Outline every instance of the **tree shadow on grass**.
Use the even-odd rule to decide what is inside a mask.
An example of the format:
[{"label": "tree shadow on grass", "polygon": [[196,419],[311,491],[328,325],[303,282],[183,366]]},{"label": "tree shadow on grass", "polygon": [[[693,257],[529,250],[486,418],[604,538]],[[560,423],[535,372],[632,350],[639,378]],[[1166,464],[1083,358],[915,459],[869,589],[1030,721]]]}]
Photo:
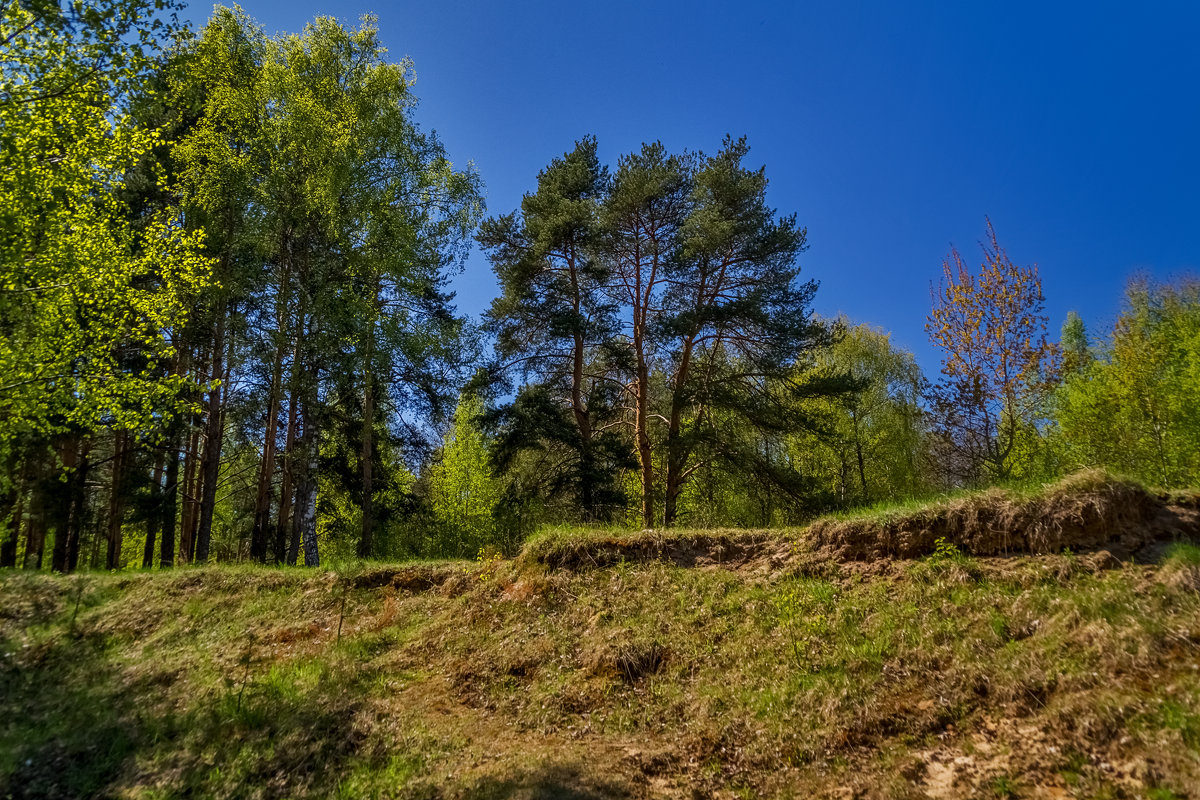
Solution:
[{"label": "tree shadow on grass", "polygon": [[342,669],[281,691],[254,685],[202,689],[178,710],[167,689],[182,676],[179,665],[139,664],[136,669],[121,663],[109,636],[97,633],[71,634],[65,631],[33,645],[0,636],[0,798],[107,798],[141,785],[168,796],[285,798],[306,796],[323,797],[336,793],[337,777],[357,754],[362,740],[353,725],[364,692],[360,677]]},{"label": "tree shadow on grass", "polygon": [[550,764],[525,771],[515,776],[484,778],[462,795],[465,800],[607,800],[611,798],[632,798],[628,785],[597,777],[577,764]]}]

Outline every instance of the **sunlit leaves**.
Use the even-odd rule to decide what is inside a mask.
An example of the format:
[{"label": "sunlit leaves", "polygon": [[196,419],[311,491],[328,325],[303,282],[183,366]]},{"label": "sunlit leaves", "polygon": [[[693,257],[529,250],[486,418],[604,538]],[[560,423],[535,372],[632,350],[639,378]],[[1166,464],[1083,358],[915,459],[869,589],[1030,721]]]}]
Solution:
[{"label": "sunlit leaves", "polygon": [[136,128],[121,112],[125,89],[143,78],[155,38],[166,29],[149,2],[116,1],[89,6],[79,3],[63,9],[6,6],[3,80],[0,95],[0,323],[0,450],[10,447],[17,436],[42,436],[71,427],[88,428],[101,424],[146,429],[178,402],[179,385],[161,377],[166,345],[164,334],[182,319],[195,292],[205,285],[209,264],[199,254],[200,234],[185,232],[178,216],[164,213],[134,224],[116,194],[128,170],[154,146],[156,133]]},{"label": "sunlit leaves", "polygon": [[1096,356],[1068,375],[1056,396],[1057,443],[1069,467],[1101,466],[1129,474],[1157,485],[1170,487],[1193,486],[1200,481],[1200,325],[1200,284],[1187,280],[1174,285],[1154,285],[1138,279],[1128,286],[1125,308]]}]

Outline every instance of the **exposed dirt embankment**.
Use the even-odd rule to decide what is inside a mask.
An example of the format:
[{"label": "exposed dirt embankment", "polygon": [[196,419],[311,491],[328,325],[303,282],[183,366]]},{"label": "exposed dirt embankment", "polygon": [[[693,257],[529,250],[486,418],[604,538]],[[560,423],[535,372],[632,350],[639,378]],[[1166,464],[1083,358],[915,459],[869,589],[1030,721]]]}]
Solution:
[{"label": "exposed dirt embankment", "polygon": [[765,553],[789,549],[780,531],[715,529],[699,531],[659,531],[649,530],[611,535],[601,534],[579,535],[533,542],[522,555],[553,569],[581,569],[609,567],[624,562],[668,561],[684,567],[721,566],[737,569],[762,558]]},{"label": "exposed dirt embankment", "polygon": [[1200,518],[1194,496],[1155,494],[1140,485],[1091,471],[1073,475],[1032,496],[1022,496],[1001,490],[993,490],[899,514],[860,518],[818,520],[805,531],[804,540],[813,550],[842,561],[919,557],[933,553],[940,538],[973,556],[1059,553],[1065,548],[1081,551],[1105,548],[1120,556],[1135,554],[1159,542],[1179,538],[1191,538],[1200,534]]},{"label": "exposed dirt embankment", "polygon": [[921,507],[854,517],[821,519],[802,529],[772,530],[646,531],[624,534],[565,535],[532,542],[523,557],[556,569],[584,569],[609,566],[623,561],[669,561],[681,566],[719,566],[746,571],[772,571],[795,561],[853,562],[919,558],[934,553],[940,539],[973,556],[994,556],[1108,550],[1119,558],[1155,559],[1164,541],[1200,538],[1200,493],[1155,493],[1138,484],[1094,471],[1075,474],[1032,495],[995,489]]}]

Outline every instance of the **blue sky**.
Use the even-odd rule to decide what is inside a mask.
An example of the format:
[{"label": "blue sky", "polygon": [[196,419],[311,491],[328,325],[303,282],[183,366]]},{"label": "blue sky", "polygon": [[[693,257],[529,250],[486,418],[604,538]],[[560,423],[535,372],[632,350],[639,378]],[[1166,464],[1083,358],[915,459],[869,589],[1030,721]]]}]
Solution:
[{"label": "blue sky", "polygon": [[[932,374],[939,363],[922,329],[942,259],[953,243],[974,263],[987,214],[1016,263],[1040,265],[1052,334],[1072,308],[1083,315],[1094,335],[1108,328],[1119,309],[1123,284],[1137,270],[1163,279],[1200,268],[1200,4],[1192,2],[1109,3],[933,2],[660,3],[648,2],[362,2],[358,0],[246,0],[242,6],[270,32],[297,31],[315,15],[331,15],[347,21],[375,12],[392,57],[414,59],[422,125],[438,130],[453,160],[474,162],[486,183],[489,214],[513,210],[541,168],[585,134],[596,134],[605,161],[659,138],[670,148],[715,150],[726,133],[748,136],[752,162],[767,165],[770,203],[808,227],[810,248],[801,258],[804,276],[821,281],[814,310],[881,325]],[[476,252],[456,285],[461,310],[475,315],[485,309],[496,289],[486,260]],[[211,7],[194,1],[188,15],[201,24]]]}]

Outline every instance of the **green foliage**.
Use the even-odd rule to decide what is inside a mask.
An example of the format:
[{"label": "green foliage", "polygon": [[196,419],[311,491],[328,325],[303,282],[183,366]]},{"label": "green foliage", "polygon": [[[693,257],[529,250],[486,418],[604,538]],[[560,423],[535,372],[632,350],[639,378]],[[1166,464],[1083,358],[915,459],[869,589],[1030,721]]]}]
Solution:
[{"label": "green foliage", "polygon": [[799,371],[803,381],[848,377],[850,389],[835,396],[803,398],[795,403],[796,412],[809,423],[787,438],[788,455],[806,475],[811,475],[834,508],[845,508],[917,497],[927,492],[925,418],[919,402],[925,378],[911,353],[893,347],[889,334],[867,325],[851,325],[843,317],[835,324],[840,334],[833,343],[815,352],[811,365]]},{"label": "green foliage", "polygon": [[407,537],[392,522],[412,505],[404,459],[454,395],[473,346],[472,334],[454,312],[444,285],[465,257],[465,246],[482,210],[481,185],[473,167],[454,168],[437,137],[414,124],[413,64],[388,61],[372,16],[355,28],[321,16],[296,35],[269,36],[240,9],[219,8],[198,35],[179,44],[168,67],[173,118],[178,130],[170,151],[178,174],[180,202],[190,220],[208,231],[210,248],[219,261],[220,290],[208,294],[203,311],[205,327],[194,332],[201,347],[221,341],[230,361],[212,360],[213,378],[228,376],[224,395],[210,395],[205,424],[227,413],[233,422],[224,450],[258,452],[260,474],[238,487],[250,517],[250,555],[258,560],[282,551],[291,530],[273,530],[271,492],[281,481],[280,466],[289,471],[290,490],[301,497],[293,515],[302,516],[316,497],[316,541],[338,556],[383,554]]},{"label": "green foliage", "polygon": [[482,547],[496,543],[500,534],[494,523],[494,512],[502,491],[501,482],[491,474],[488,444],[479,425],[484,408],[477,397],[466,395],[461,398],[450,429],[447,433],[439,457],[429,470],[429,491],[433,516],[439,527],[439,553],[464,557],[476,552]]},{"label": "green foliage", "polygon": [[599,163],[595,137],[587,137],[537,175],[537,191],[524,196],[519,211],[484,221],[477,238],[488,254],[502,291],[487,311],[487,328],[495,337],[498,373],[508,381],[517,376],[525,382],[513,400],[498,411],[497,464],[507,470],[523,453],[533,452],[553,461],[555,474],[527,487],[546,500],[568,497],[585,520],[608,519],[623,500],[615,486],[618,470],[629,466],[628,448],[622,436],[610,429],[620,413],[616,405],[616,386],[604,378],[605,348],[613,334],[614,310],[605,300],[603,289],[612,271],[600,252],[599,209],[608,187],[607,169]]},{"label": "green foliage", "polygon": [[930,557],[930,562],[935,562],[949,560],[957,560],[962,558],[963,554],[958,546],[942,537],[938,537],[935,542],[935,551]]},{"label": "green foliage", "polygon": [[1093,358],[1084,322],[1077,312],[1070,311],[1062,327],[1060,347],[1063,361],[1062,365],[1064,377],[1081,372],[1087,368]]},{"label": "green foliage", "polygon": [[1086,465],[1109,468],[1164,487],[1195,486],[1200,480],[1200,410],[1194,400],[1200,393],[1200,283],[1184,281],[1174,285],[1156,285],[1139,280],[1129,284],[1124,311],[1095,359],[1065,379],[1056,399],[1057,443],[1068,469]]},{"label": "green foliage", "polygon": [[1200,283],[1186,280],[1175,285],[1154,285],[1141,280],[1131,283],[1126,294],[1126,306],[1096,358],[1066,376],[1055,398],[1056,444],[1066,469],[1098,465],[1167,488],[1196,485],[1200,480],[1200,408],[1194,399],[1200,395]]},{"label": "green foliage", "polygon": [[160,36],[171,33],[163,18],[166,4],[142,0],[102,0],[94,5],[5,3],[0,49],[5,65],[0,77],[0,264],[0,457],[20,439],[107,425],[146,432],[183,407],[179,396],[187,381],[162,374],[161,361],[169,357],[165,333],[181,325],[196,293],[207,286],[210,263],[201,255],[202,233],[186,229],[178,213],[157,213],[135,223],[120,197],[126,173],[152,152],[158,133],[138,127],[123,111],[128,91],[146,78]]}]

